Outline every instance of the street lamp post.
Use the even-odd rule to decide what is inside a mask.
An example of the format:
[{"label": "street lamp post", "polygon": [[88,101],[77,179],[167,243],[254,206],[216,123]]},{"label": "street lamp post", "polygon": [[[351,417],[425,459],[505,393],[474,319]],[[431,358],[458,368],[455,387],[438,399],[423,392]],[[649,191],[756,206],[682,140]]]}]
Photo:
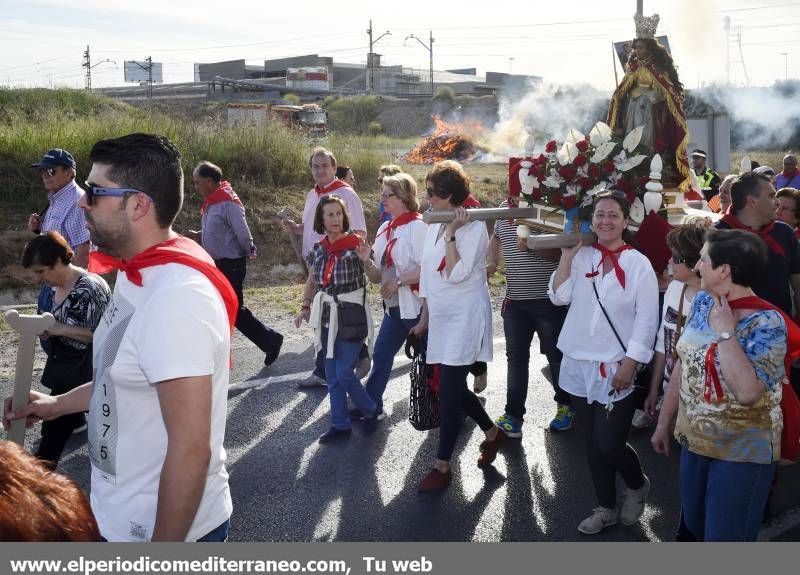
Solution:
[{"label": "street lamp post", "polygon": [[369,27],[366,31],[369,37],[369,51],[367,65],[368,71],[366,79],[367,87],[367,92],[374,93],[374,59],[375,59],[373,47],[376,43],[384,37],[392,34],[388,30],[378,37],[377,39],[373,40],[372,20],[371,19]]},{"label": "street lamp post", "polygon": [[785,62],[785,81],[788,81],[788,52],[784,52],[780,55],[784,56]]},{"label": "street lamp post", "polygon": [[413,34],[408,35],[404,40],[404,44],[407,39],[414,39],[418,41],[425,49],[429,51],[430,59],[429,69],[430,77],[430,88],[431,96],[435,95],[434,94],[434,89],[433,66],[433,44],[434,40],[431,30],[429,38],[429,44],[427,45]]}]

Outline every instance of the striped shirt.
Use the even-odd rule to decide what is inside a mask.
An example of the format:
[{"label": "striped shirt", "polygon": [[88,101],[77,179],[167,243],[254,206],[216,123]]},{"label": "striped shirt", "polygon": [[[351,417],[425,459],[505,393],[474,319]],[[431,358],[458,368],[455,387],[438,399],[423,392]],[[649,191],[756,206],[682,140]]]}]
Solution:
[{"label": "striped shirt", "polygon": [[[499,219],[495,221],[494,234],[501,242],[503,256],[505,263],[506,285],[506,298],[514,300],[548,299],[548,285],[550,276],[558,266],[558,262],[551,262],[536,255],[529,251],[523,252],[517,248],[517,242],[516,225],[505,219]],[[499,204],[501,208],[508,207],[507,200]]]},{"label": "striped shirt", "polygon": [[78,246],[88,242],[90,238],[83,211],[78,205],[78,202],[85,192],[73,180],[56,192],[47,194],[49,204],[43,219],[40,232],[57,231],[62,235],[73,250]]}]

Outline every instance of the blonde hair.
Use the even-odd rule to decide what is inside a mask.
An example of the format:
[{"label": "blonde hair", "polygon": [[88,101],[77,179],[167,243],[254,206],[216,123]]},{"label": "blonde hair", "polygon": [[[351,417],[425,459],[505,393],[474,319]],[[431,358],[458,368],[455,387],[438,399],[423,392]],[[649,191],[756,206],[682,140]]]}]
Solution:
[{"label": "blonde hair", "polygon": [[382,184],[390,189],[403,203],[408,210],[414,212],[419,212],[419,203],[417,197],[417,184],[413,177],[405,173],[399,173],[394,175],[384,177]]}]

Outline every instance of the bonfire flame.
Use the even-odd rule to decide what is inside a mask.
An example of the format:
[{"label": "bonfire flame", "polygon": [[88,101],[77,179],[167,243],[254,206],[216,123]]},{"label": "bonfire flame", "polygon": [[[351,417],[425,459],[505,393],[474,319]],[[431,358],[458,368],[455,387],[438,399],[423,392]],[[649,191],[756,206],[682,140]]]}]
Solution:
[{"label": "bonfire flame", "polygon": [[428,164],[447,159],[452,159],[462,161],[471,161],[477,154],[475,138],[483,133],[484,129],[481,123],[476,120],[469,120],[462,123],[447,123],[438,114],[433,117],[435,127],[433,133],[427,137],[408,152],[403,159],[409,163]]}]

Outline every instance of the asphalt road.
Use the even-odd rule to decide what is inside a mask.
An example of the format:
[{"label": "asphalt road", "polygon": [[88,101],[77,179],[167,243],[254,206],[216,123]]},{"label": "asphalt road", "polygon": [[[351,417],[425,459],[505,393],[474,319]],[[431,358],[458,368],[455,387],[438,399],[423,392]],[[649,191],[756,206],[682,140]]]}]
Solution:
[{"label": "asphalt road", "polygon": [[[631,431],[631,440],[652,483],[650,502],[640,523],[629,528],[620,524],[592,537],[581,535],[575,527],[595,505],[580,428],[554,434],[546,428],[555,411],[551,388],[542,372],[545,362],[534,340],[526,420],[522,440],[508,440],[492,468],[482,471],[475,465],[482,433],[469,419],[464,423],[453,459],[454,481],[443,494],[417,494],[416,485],[427,472],[434,458],[438,431],[418,432],[407,422],[408,361],[398,356],[385,401],[389,415],[372,435],[365,435],[357,422],[348,442],[321,446],[315,439],[329,427],[328,400],[324,389],[298,390],[296,383],[307,375],[313,358],[309,337],[288,339],[281,356],[271,368],[261,366],[263,356],[237,333],[229,402],[226,444],[234,509],[230,541],[671,541],[678,516],[677,458],[658,457],[649,446],[649,432]],[[492,418],[501,415],[505,402],[505,341],[501,338],[495,339],[494,362],[489,365],[489,386],[481,395]],[[59,468],[89,490],[86,432],[72,437]],[[28,432],[28,442],[32,444],[39,430]],[[503,334],[498,323],[494,334]]]}]

